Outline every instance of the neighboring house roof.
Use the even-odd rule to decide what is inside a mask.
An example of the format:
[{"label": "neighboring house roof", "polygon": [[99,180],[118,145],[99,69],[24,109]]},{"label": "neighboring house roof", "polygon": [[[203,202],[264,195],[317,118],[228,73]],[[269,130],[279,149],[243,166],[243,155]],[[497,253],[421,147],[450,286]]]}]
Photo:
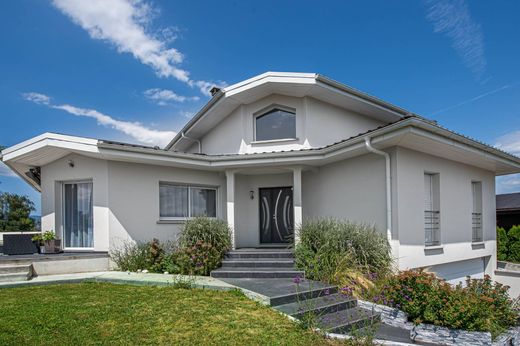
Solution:
[{"label": "neighboring house roof", "polygon": [[393,122],[407,116],[416,115],[408,111],[319,74],[311,73],[267,72],[262,74],[222,89],[214,94],[207,104],[185,125],[166,147],[167,150],[185,149],[191,142],[190,138],[182,145],[184,135],[188,137],[198,139],[228,115],[241,104],[247,104],[272,94],[279,94],[298,97],[309,96],[344,108],[348,108],[352,110],[388,123]]},{"label": "neighboring house roof", "polygon": [[520,210],[520,192],[516,193],[513,193],[496,195],[496,207],[497,211],[514,210]]}]

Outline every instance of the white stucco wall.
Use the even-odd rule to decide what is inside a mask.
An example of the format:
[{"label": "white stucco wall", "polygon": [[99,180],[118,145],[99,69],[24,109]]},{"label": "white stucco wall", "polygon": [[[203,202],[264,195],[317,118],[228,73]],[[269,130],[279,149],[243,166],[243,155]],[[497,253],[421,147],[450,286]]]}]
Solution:
[{"label": "white stucco wall", "polygon": [[[398,232],[400,245],[399,250],[399,269],[430,266],[450,262],[460,261],[478,258],[484,258],[486,265],[486,272],[492,276],[496,260],[495,255],[496,242],[495,225],[495,184],[494,173],[456,162],[424,154],[404,148],[398,148],[396,158],[397,175],[394,177],[397,188],[395,192],[398,205]],[[424,245],[425,238],[424,231],[424,172],[438,173],[440,180],[440,219],[441,247],[429,251]],[[471,181],[482,181],[482,219],[484,244],[472,247],[472,198]]]},{"label": "white stucco wall", "polygon": [[362,156],[324,166],[315,171],[305,171],[303,175],[303,213],[304,219],[320,217],[332,217],[356,222],[373,224],[382,232],[386,231],[385,173],[385,159],[370,153]]},{"label": "white stucco wall", "polygon": [[[212,129],[201,139],[203,152],[210,154],[237,153],[252,153],[320,147],[342,140],[374,128],[383,124],[381,121],[340,108],[309,97],[299,98],[280,95],[271,95],[252,103],[239,106],[229,115]],[[296,140],[285,142],[267,142],[259,143],[254,141],[254,115],[273,105],[284,106],[295,110],[296,116]],[[188,151],[193,153],[198,149],[198,145],[193,144]]]},{"label": "white stucco wall", "polygon": [[[72,154],[41,167],[42,187],[41,197],[42,211],[42,231],[54,230],[59,237],[63,240],[61,195],[62,197],[62,182],[84,180],[89,180],[93,182],[93,223],[94,251],[108,251],[109,243],[109,236],[107,231],[109,226],[108,187],[108,169],[106,161],[87,157],[75,154]],[[69,159],[74,162],[74,167],[70,167],[68,163]]]},{"label": "white stucco wall", "polygon": [[109,219],[110,237],[110,247],[117,247],[121,242],[130,240],[139,241],[147,241],[156,238],[162,241],[176,239],[182,228],[183,223],[159,223],[159,182],[166,182],[217,187],[217,216],[223,218],[225,214],[226,191],[225,186],[225,177],[217,172],[206,172],[197,170],[139,164],[113,161],[108,161],[108,168],[109,183],[108,190],[110,215]]}]

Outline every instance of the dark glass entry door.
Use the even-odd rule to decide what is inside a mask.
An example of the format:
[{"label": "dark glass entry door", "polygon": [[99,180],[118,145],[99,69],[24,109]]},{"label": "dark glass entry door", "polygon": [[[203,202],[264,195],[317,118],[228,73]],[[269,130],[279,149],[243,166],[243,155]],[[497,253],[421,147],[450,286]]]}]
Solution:
[{"label": "dark glass entry door", "polygon": [[293,221],[294,223],[293,212],[293,191],[291,187],[279,187],[275,188],[259,188],[260,240],[261,243],[291,243],[294,231]]}]

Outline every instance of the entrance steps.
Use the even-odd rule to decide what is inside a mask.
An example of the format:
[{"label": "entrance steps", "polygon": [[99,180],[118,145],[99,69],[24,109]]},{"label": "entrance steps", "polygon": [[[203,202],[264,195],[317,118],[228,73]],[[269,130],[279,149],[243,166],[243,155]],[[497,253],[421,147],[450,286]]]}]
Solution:
[{"label": "entrance steps", "polygon": [[276,310],[301,320],[311,316],[317,328],[332,333],[344,334],[363,329],[380,320],[380,314],[359,307],[357,299],[340,293],[337,286],[325,284],[320,282],[304,279],[304,271],[298,270],[295,264],[294,252],[290,249],[264,248],[241,249],[228,252],[222,263],[222,267],[211,272],[211,276],[231,284],[262,295],[267,303]]},{"label": "entrance steps", "polygon": [[0,282],[5,282],[24,281],[29,280],[32,276],[32,265],[28,264],[23,265],[0,265]]},{"label": "entrance steps", "polygon": [[241,249],[228,252],[225,257],[222,263],[222,267],[211,272],[211,276],[215,278],[293,278],[297,276],[304,277],[304,272],[296,269],[293,251],[287,249],[269,248],[263,249]]}]

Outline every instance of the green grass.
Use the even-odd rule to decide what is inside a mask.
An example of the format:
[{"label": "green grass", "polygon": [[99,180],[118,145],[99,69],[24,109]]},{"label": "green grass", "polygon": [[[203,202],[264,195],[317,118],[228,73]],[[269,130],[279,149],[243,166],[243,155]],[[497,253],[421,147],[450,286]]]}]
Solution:
[{"label": "green grass", "polygon": [[195,289],[190,290],[166,287],[135,286],[98,283],[83,283],[0,289],[0,345],[34,345],[137,344],[141,345],[154,344],[206,345],[210,344],[239,345],[330,345],[336,343],[308,330],[303,329],[273,310],[250,300],[238,293]]}]

